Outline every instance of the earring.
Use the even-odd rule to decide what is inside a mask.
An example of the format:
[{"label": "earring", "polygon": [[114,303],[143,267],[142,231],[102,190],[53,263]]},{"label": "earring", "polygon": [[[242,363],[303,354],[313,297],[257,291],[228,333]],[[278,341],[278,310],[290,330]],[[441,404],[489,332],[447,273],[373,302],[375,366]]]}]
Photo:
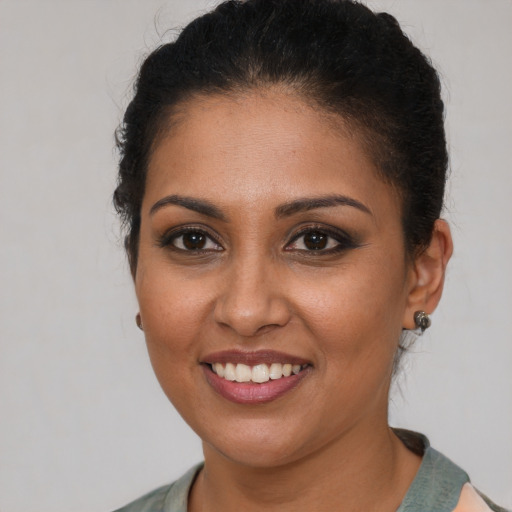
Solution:
[{"label": "earring", "polygon": [[416,311],[414,314],[414,321],[417,328],[421,330],[421,334],[422,333],[428,328],[431,326],[431,320],[429,315],[424,311],[420,310],[421,311]]},{"label": "earring", "polygon": [[135,318],[136,324],[139,329],[143,331],[144,330],[143,327],[140,313],[137,313]]}]

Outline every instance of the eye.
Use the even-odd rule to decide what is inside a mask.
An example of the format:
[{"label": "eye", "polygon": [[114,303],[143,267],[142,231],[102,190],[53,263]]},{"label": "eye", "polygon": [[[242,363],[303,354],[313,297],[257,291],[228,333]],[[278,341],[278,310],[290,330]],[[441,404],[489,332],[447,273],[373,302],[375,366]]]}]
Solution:
[{"label": "eye", "polygon": [[292,240],[286,247],[286,250],[291,251],[318,252],[323,254],[337,252],[357,246],[348,234],[341,232],[334,232],[330,230],[321,228],[306,228],[297,233]]},{"label": "eye", "polygon": [[223,249],[209,234],[202,230],[189,228],[176,231],[164,236],[160,243],[162,247],[170,246],[175,249],[183,251],[191,252],[222,251]]}]

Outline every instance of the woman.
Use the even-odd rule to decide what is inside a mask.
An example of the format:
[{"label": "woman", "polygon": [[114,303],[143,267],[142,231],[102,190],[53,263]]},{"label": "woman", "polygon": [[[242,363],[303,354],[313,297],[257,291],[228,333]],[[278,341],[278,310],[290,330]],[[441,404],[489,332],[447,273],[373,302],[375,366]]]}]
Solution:
[{"label": "woman", "polygon": [[140,310],[136,321],[145,334],[150,358],[161,386],[178,411],[202,439],[205,461],[175,483],[153,492],[120,510],[127,511],[303,510],[456,511],[501,510],[471,487],[467,474],[429,446],[423,435],[390,429],[387,420],[389,387],[409,330],[424,331],[440,299],[452,244],[449,227],[441,218],[447,160],[439,79],[426,58],[408,41],[391,15],[375,14],[356,2],[324,0],[252,0],[226,3],[187,26],[175,42],[158,48],[144,63],[120,133],[121,164],[115,202],[127,226],[126,245]]}]

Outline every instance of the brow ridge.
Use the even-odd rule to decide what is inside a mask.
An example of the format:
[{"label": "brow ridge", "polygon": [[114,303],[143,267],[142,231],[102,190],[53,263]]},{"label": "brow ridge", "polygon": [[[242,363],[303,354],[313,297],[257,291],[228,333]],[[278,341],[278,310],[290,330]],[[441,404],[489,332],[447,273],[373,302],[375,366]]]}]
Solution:
[{"label": "brow ridge", "polygon": [[278,206],[275,210],[275,217],[278,218],[288,217],[297,213],[308,211],[314,209],[339,206],[346,206],[353,207],[360,210],[365,213],[372,214],[371,210],[365,205],[356,199],[342,195],[333,194],[325,196],[300,198]]},{"label": "brow ridge", "polygon": [[[275,216],[277,219],[291,216],[295,214],[315,209],[340,206],[347,206],[356,208],[365,213],[371,214],[371,210],[358,200],[342,195],[329,195],[325,196],[300,198],[278,206],[275,210]],[[159,210],[169,205],[176,205],[222,221],[227,221],[226,217],[220,209],[209,201],[203,199],[195,198],[173,194],[160,199],[150,208],[150,215],[154,215]]]},{"label": "brow ridge", "polygon": [[227,220],[225,216],[220,209],[207,200],[173,194],[162,198],[153,205],[150,210],[150,215],[154,215],[159,210],[169,205],[176,205],[199,213],[203,215],[224,221]]}]

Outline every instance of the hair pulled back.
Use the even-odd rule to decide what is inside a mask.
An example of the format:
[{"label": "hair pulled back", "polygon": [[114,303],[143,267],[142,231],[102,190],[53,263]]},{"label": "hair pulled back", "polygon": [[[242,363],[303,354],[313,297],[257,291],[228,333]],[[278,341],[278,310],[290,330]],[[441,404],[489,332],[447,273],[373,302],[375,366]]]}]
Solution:
[{"label": "hair pulled back", "polygon": [[447,164],[443,111],[438,75],[427,59],[402,32],[396,20],[387,13],[374,13],[360,3],[350,0],[229,0],[186,26],[175,41],[161,46],[150,54],[141,67],[135,87],[135,95],[127,109],[117,135],[120,158],[118,184],[114,194],[114,204],[126,227],[125,243],[133,275],[136,271],[141,209],[149,158],[159,132],[170,124],[174,108],[196,94],[226,94],[264,86],[284,85],[309,102],[343,117],[360,135],[383,178],[396,188],[402,201],[402,220],[407,249],[411,254],[426,247],[430,241],[434,223],[442,210]]}]

